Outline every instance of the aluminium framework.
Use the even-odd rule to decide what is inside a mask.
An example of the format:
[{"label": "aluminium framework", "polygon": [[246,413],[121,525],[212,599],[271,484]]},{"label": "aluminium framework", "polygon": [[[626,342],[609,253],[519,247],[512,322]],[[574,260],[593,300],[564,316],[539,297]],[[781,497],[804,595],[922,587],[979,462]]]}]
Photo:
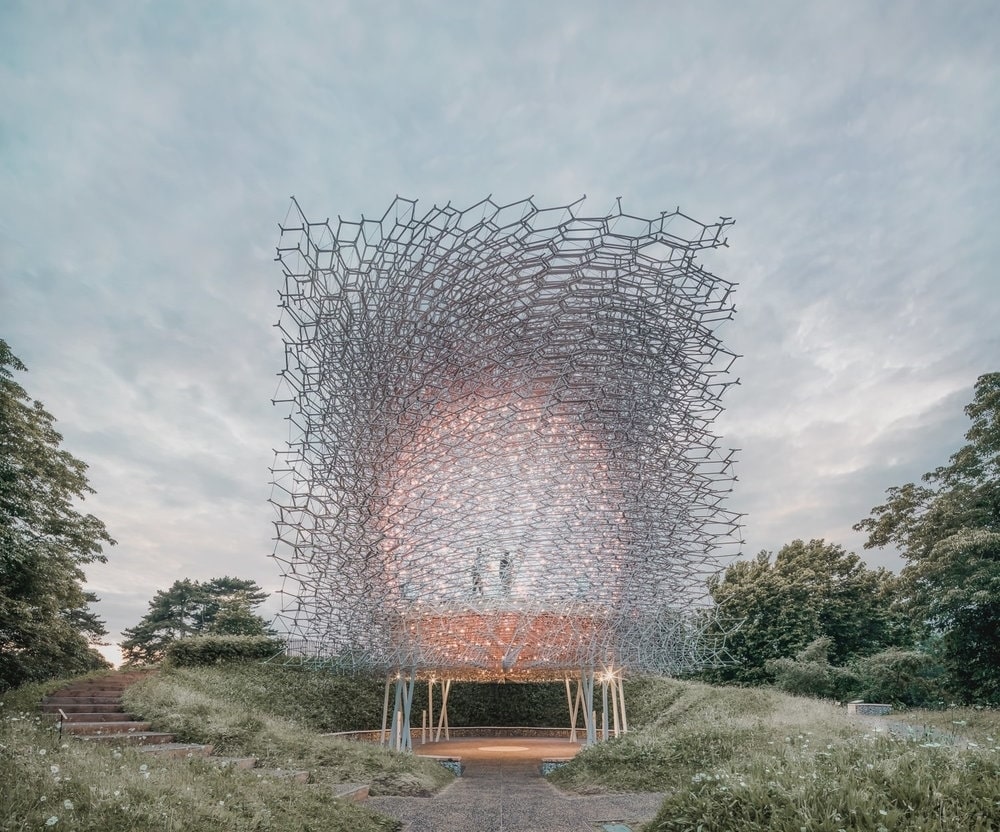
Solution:
[{"label": "aluminium framework", "polygon": [[712,662],[719,645],[703,638],[705,582],[739,538],[738,515],[723,506],[732,483],[732,454],[719,449],[712,429],[733,358],[714,334],[718,324],[732,317],[731,285],[697,264],[698,253],[724,245],[728,218],[707,226],[675,210],[645,220],[616,209],[601,217],[585,214],[582,202],[541,210],[529,199],[503,206],[486,199],[463,211],[449,205],[418,212],[416,202],[398,197],[379,220],[309,222],[294,199],[277,248],[284,275],[279,326],[285,339],[282,401],[291,405],[289,442],[275,462],[272,501],[277,509],[275,555],[285,575],[283,615],[294,654],[334,665],[425,678],[539,680],[592,677],[594,670],[671,673]]}]

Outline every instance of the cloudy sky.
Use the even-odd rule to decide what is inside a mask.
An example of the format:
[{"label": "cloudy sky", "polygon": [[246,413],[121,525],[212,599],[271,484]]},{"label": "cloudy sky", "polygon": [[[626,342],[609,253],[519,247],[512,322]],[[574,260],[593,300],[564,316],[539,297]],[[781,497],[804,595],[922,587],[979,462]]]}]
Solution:
[{"label": "cloudy sky", "polygon": [[[742,355],[719,429],[725,446],[741,449],[733,508],[745,512],[745,553],[776,548],[795,537],[822,537],[861,552],[862,538],[851,529],[885,493],[943,462],[961,443],[973,382],[983,372],[1000,370],[1000,235],[995,226],[1000,200],[1000,5],[995,2],[519,2],[65,2],[1,0],[0,5],[0,332],[31,371],[20,380],[58,419],[68,449],[89,463],[94,495],[84,506],[104,520],[119,544],[87,575],[114,636],[140,619],[153,592],[183,577],[243,576],[275,591],[268,467],[285,438],[284,412],[271,406],[283,354],[275,323],[281,272],[273,260],[278,228],[293,193],[310,217],[380,215],[395,195],[464,207],[491,193],[501,204],[532,195],[541,206],[567,204],[585,194],[594,214],[604,214],[619,194],[628,212],[649,216],[676,206],[704,221],[733,215],[730,245],[706,262],[714,272],[738,283],[738,318],[721,332],[727,347]],[[896,553],[864,552],[869,564],[900,568]]]}]

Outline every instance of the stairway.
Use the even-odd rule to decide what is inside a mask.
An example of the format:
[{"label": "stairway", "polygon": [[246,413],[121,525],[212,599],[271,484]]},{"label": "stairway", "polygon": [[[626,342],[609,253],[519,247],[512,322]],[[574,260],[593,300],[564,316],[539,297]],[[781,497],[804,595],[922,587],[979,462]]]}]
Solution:
[{"label": "stairway", "polygon": [[[82,741],[134,746],[140,752],[170,758],[202,757],[218,765],[244,769],[255,769],[258,761],[253,757],[215,757],[211,744],[177,743],[173,734],[150,730],[151,724],[124,712],[122,704],[122,691],[156,671],[128,671],[76,682],[42,699],[41,710],[60,719],[61,731]],[[345,784],[335,789],[335,796],[354,801],[366,799],[368,791],[368,784]],[[260,773],[304,783],[309,781],[309,771],[278,769],[257,769]]]},{"label": "stairway", "polygon": [[212,752],[212,745],[175,742],[175,735],[150,730],[150,723],[141,721],[123,711],[122,694],[127,687],[145,678],[150,671],[130,671],[76,682],[42,699],[41,711],[60,718],[62,731],[84,741],[136,746],[140,752],[172,757],[209,756]]}]

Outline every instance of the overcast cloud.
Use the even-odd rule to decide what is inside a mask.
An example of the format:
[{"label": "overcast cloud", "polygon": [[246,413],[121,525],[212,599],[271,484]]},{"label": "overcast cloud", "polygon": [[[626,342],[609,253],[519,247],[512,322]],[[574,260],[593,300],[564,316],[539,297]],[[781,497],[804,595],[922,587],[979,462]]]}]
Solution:
[{"label": "overcast cloud", "polygon": [[[706,262],[720,276],[738,282],[738,317],[721,332],[727,348],[742,354],[720,426],[724,446],[741,448],[733,509],[745,512],[745,553],[821,536],[860,552],[863,539],[850,529],[891,487],[946,461],[967,430],[963,408],[980,373],[1000,370],[1000,237],[995,228],[1000,187],[1000,6],[994,2],[760,2],[94,3],[6,2],[0,8],[0,333],[32,371],[20,381],[58,417],[68,450],[88,462],[96,494],[84,506],[104,520],[119,543],[88,576],[114,637],[144,614],[148,598],[180,577],[250,576],[271,592],[281,585],[271,553],[268,466],[285,437],[283,412],[270,406],[282,360],[275,300],[281,277],[272,252],[292,193],[311,217],[380,215],[395,195],[466,206],[491,193],[499,203],[534,195],[541,206],[571,203],[585,193],[593,213],[603,214],[620,194],[627,211],[642,215],[679,207],[701,220],[733,215],[730,245]],[[868,563],[900,568],[895,552],[867,552]]]}]

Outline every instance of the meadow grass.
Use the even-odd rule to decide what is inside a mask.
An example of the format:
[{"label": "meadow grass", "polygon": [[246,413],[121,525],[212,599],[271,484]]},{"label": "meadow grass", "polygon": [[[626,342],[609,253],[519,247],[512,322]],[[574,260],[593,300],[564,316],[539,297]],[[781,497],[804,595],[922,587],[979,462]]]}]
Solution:
[{"label": "meadow grass", "polygon": [[[171,761],[58,737],[54,722],[37,714],[39,697],[62,686],[66,681],[22,687],[0,698],[0,832],[28,829],[108,830],[308,830],[372,832],[397,829],[397,823],[331,797],[334,783],[367,782],[376,794],[429,794],[453,777],[435,762],[322,736],[319,732],[377,726],[382,682],[259,665],[225,665],[211,668],[166,669],[126,691],[128,708],[185,740],[214,743],[218,753],[258,756],[264,766],[309,770],[311,783],[302,784],[194,759]],[[828,703],[764,689],[723,688],[665,679],[640,679],[625,683],[630,733],[589,749],[549,777],[560,788],[580,792],[649,790],[666,792],[665,801],[646,831],[801,832],[999,830],[1000,821],[1000,712],[980,709],[902,712],[891,719],[963,735],[979,744],[970,748],[936,742],[934,736],[901,739]]]},{"label": "meadow grass", "polygon": [[220,767],[199,759],[170,760],[148,756],[128,747],[119,749],[59,736],[55,721],[36,712],[40,697],[61,687],[66,681],[21,687],[0,700],[0,831],[46,829],[103,832],[131,832],[135,830],[160,830],[192,832],[219,832],[223,830],[260,830],[270,832],[354,830],[361,832],[388,832],[399,827],[396,823],[333,797],[328,783],[301,784],[252,771]]},{"label": "meadow grass", "polygon": [[[266,665],[166,669],[127,690],[124,699],[128,710],[152,722],[155,729],[174,733],[180,741],[211,743],[218,754],[256,756],[262,765],[309,771],[311,783],[330,784],[358,782],[370,784],[372,795],[428,795],[453,780],[453,775],[434,761],[407,754],[395,753],[376,745],[321,736],[314,726],[281,715],[313,709],[328,715],[366,708],[381,706],[381,692],[370,697],[366,680],[334,677],[342,689],[337,699],[318,699],[318,691],[305,684],[297,689],[286,685],[285,675]],[[304,684],[318,676],[307,672],[299,677]],[[362,726],[369,729],[376,724],[373,719]]]},{"label": "meadow grass", "polygon": [[667,680],[641,680],[625,690],[630,707],[630,734],[586,750],[549,777],[558,786],[578,792],[648,790],[668,793],[656,818],[644,828],[649,832],[696,830],[810,832],[971,830],[981,832],[1000,829],[1000,750],[990,747],[967,749],[940,746],[937,742],[897,738],[849,716],[831,703],[791,696],[769,689],[722,688]]},{"label": "meadow grass", "polygon": [[953,734],[981,746],[1000,752],[1000,708],[970,707],[958,707],[952,706],[942,710],[910,709],[893,714],[892,718],[918,728],[925,728],[940,732]]}]

